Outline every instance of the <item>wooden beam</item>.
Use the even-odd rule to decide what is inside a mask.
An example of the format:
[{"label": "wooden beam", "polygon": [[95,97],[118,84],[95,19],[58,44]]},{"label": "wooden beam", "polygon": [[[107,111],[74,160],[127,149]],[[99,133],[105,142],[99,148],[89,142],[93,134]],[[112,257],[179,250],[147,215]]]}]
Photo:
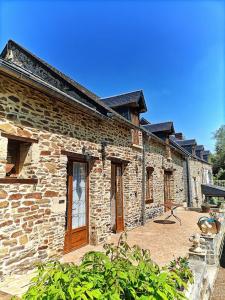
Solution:
[{"label": "wooden beam", "polygon": [[115,163],[121,163],[126,164],[130,163],[130,160],[127,160],[120,158],[112,156],[108,156],[110,157],[107,157],[107,159]]},{"label": "wooden beam", "polygon": [[87,161],[88,160],[88,156],[91,160],[99,160],[99,157],[97,156],[90,155],[86,154],[82,154],[69,151],[63,150],[61,150],[61,154],[64,155],[65,155],[72,159],[78,159]]},{"label": "wooden beam", "polygon": [[22,142],[33,143],[38,143],[38,139],[29,138],[15,135],[9,134],[2,132],[1,131],[1,136],[5,137],[9,139],[17,140]]},{"label": "wooden beam", "polygon": [[36,184],[38,183],[38,179],[30,178],[25,178],[27,179],[23,178],[9,177],[3,177],[5,178],[0,178],[0,183],[7,184],[12,184],[16,183],[25,184]]}]

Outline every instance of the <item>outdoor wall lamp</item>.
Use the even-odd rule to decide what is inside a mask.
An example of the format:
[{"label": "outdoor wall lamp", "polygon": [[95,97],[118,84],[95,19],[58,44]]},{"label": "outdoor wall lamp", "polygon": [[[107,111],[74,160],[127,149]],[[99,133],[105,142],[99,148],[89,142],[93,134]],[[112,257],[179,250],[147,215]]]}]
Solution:
[{"label": "outdoor wall lamp", "polygon": [[86,158],[87,161],[90,161],[91,159],[91,155],[87,150],[86,146],[83,146],[82,149],[82,153]]}]

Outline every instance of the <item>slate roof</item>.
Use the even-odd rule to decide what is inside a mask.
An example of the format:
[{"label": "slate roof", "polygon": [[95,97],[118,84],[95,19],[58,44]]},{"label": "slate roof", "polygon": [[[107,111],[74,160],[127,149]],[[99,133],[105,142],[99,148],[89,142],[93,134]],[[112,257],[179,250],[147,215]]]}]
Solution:
[{"label": "slate roof", "polygon": [[[198,156],[196,154],[196,156],[189,152],[186,148],[186,147],[180,144],[181,140],[179,140],[174,136],[171,135],[170,138],[170,143],[175,147],[182,151],[185,155],[193,157],[198,160],[208,164],[210,163],[206,160],[204,159],[202,159]],[[203,154],[204,156],[204,152],[209,152],[210,154],[210,151],[204,151],[203,150]],[[202,146],[204,149],[204,146],[203,145],[199,145]],[[190,141],[189,139],[188,141]]]},{"label": "slate roof", "polygon": [[177,140],[175,136],[170,136],[169,138],[170,142],[173,146],[181,151],[187,156],[191,156],[191,153],[189,152],[184,148],[177,143]]},{"label": "slate roof", "polygon": [[146,119],[142,117],[140,120],[140,125],[147,125],[152,123],[150,122]]},{"label": "slate roof", "polygon": [[225,197],[225,188],[220,186],[213,185],[207,184],[203,184],[201,185],[202,189],[202,193],[206,196],[213,196],[218,197],[220,196]]},{"label": "slate roof", "polygon": [[122,106],[128,106],[133,104],[137,107],[139,107],[139,111],[142,112],[146,112],[147,110],[147,109],[143,93],[140,89],[139,91],[128,92],[128,93],[117,95],[105,98],[101,98],[102,102],[108,105],[109,107],[114,108]]},{"label": "slate roof", "polygon": [[209,155],[211,152],[208,150],[204,150],[203,153],[203,155]]},{"label": "slate roof", "polygon": [[197,145],[196,147],[196,151],[204,151],[204,146],[202,145]]},{"label": "slate roof", "polygon": [[[0,63],[5,62],[15,68],[16,67],[19,72],[29,73],[33,76],[32,80],[36,81],[37,79],[43,81],[48,85],[53,87],[73,98],[72,100],[77,103],[85,105],[85,108],[90,108],[94,113],[94,111],[98,114],[103,116],[103,115],[108,117],[111,114],[119,120],[124,123],[129,124],[129,126],[134,126],[130,122],[111,108],[95,94],[90,91],[72,79],[32,53],[12,40],[9,40],[5,47],[0,55]],[[12,57],[10,54],[11,51]]]},{"label": "slate roof", "polygon": [[35,55],[25,48],[20,45],[14,41],[13,40],[9,40],[0,55],[1,58],[6,58],[7,50],[13,47],[13,46],[19,49],[23,52],[24,52],[30,57],[46,67],[59,76],[68,82],[81,91],[89,97],[93,99],[99,99],[99,97],[95,94],[77,82],[58,70],[46,62]]},{"label": "slate roof", "polygon": [[150,132],[154,133],[159,132],[163,132],[174,133],[174,129],[173,122],[166,122],[162,123],[152,124],[144,125],[141,126]]},{"label": "slate roof", "polygon": [[179,145],[184,146],[197,145],[197,143],[195,139],[192,139],[188,140],[177,140],[177,142]]}]

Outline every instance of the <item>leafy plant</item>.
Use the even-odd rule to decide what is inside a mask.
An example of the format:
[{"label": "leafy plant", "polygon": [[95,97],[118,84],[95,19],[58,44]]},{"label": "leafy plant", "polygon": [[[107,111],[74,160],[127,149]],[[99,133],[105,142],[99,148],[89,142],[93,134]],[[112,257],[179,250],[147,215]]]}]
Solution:
[{"label": "leafy plant", "polygon": [[216,179],[220,180],[224,180],[225,178],[225,125],[223,125],[214,133],[215,145],[215,152],[212,156],[211,154],[211,158],[213,165],[213,172]]},{"label": "leafy plant", "polygon": [[194,281],[193,275],[188,264],[188,259],[185,257],[178,257],[178,258],[171,261],[168,268],[171,271],[169,272],[174,272],[182,281],[182,282],[186,284],[182,285],[178,285],[177,288],[181,290],[183,290],[187,287],[187,283],[193,283]]},{"label": "leafy plant", "polygon": [[144,250],[137,246],[130,247],[126,242],[123,235],[121,236],[117,245],[109,244],[104,245],[105,253],[94,251],[85,254],[80,265],[70,264],[62,264],[58,262],[51,262],[44,264],[38,266],[38,274],[32,281],[31,286],[22,298],[24,300],[67,300],[74,299],[93,300],[97,299],[102,300],[118,300],[122,299],[131,300],[149,300],[153,299],[160,300],[178,300],[185,299],[183,291],[187,286],[188,281],[192,281],[193,277],[186,261],[181,258],[171,263],[169,267],[161,268],[151,260],[149,250]]},{"label": "leafy plant", "polygon": [[209,213],[210,218],[215,219],[213,220],[218,220],[219,218],[219,214],[217,212],[211,211]]}]

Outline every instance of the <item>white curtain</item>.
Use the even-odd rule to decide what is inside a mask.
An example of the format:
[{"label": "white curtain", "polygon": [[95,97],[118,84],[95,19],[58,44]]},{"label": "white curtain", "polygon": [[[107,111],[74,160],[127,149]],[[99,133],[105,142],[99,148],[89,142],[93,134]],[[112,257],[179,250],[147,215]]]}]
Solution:
[{"label": "white curtain", "polygon": [[81,227],[86,225],[86,163],[74,162],[73,165],[73,192],[72,213],[72,227],[73,229]]}]

